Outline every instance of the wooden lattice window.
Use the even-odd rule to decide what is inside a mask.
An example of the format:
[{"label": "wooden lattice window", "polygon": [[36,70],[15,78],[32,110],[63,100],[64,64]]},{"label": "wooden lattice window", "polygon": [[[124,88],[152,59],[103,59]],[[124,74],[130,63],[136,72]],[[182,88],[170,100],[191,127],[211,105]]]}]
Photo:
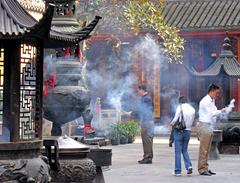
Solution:
[{"label": "wooden lattice window", "polygon": [[22,44],[21,47],[21,53],[20,74],[20,131],[19,135],[21,140],[27,140],[34,139],[35,137],[35,118],[36,96],[36,47],[34,47],[30,45]]}]

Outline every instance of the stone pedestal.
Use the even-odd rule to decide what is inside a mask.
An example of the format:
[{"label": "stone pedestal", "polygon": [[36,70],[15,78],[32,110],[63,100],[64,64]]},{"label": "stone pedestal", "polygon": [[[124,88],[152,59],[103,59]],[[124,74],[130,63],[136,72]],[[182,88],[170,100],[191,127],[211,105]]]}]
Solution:
[{"label": "stone pedestal", "polygon": [[103,175],[102,168],[103,166],[107,167],[111,165],[112,165],[112,149],[107,148],[103,148],[96,146],[90,146],[90,151],[87,156],[89,158],[93,160],[97,168],[97,174],[93,182],[94,183],[105,183],[104,177]]},{"label": "stone pedestal", "polygon": [[92,183],[97,173],[97,169],[95,164],[93,160],[87,157],[87,155],[90,151],[89,147],[66,136],[67,137],[49,137],[44,139],[45,153],[49,159],[49,163],[51,167],[51,172],[52,182],[57,183],[69,182],[74,183]]},{"label": "stone pedestal", "polygon": [[50,168],[47,163],[47,158],[45,157],[40,156],[36,158],[27,159],[9,160],[0,160],[0,182],[13,182],[11,181],[18,183],[37,183],[41,182],[42,183],[49,183],[51,179],[50,174],[49,172]]},{"label": "stone pedestal", "polygon": [[103,166],[107,167],[111,165],[112,163],[112,149],[108,148],[103,148],[100,146],[106,146],[109,142],[108,140],[103,137],[86,138],[79,136],[75,136],[71,138],[73,138],[76,140],[88,145],[90,147],[90,151],[87,155],[87,157],[94,161],[94,162],[96,166],[96,171],[97,173],[95,178],[93,181],[93,183],[105,183],[104,177],[103,175],[102,168]]},{"label": "stone pedestal", "polygon": [[60,171],[51,171],[52,182],[56,182],[60,183],[64,182],[79,183],[92,183],[97,173],[95,164],[94,163],[91,159],[87,158],[83,158],[81,159],[60,159],[59,161],[60,167]]},{"label": "stone pedestal", "polygon": [[222,141],[222,130],[214,130],[213,134],[213,138],[210,151],[209,155],[209,159],[211,160],[215,160],[220,159],[219,154],[218,147],[217,149],[218,144]]},{"label": "stone pedestal", "polygon": [[49,183],[51,180],[50,173],[50,169],[47,158],[41,155],[40,154],[40,149],[42,145],[42,141],[35,140],[37,141],[18,142],[14,143],[4,143],[0,144],[0,182],[23,183]]}]

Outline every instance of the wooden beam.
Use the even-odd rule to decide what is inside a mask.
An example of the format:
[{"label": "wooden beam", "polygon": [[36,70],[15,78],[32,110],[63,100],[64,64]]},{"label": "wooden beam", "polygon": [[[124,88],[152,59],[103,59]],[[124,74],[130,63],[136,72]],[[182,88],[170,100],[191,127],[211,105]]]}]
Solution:
[{"label": "wooden beam", "polygon": [[226,36],[227,33],[230,36],[235,36],[240,34],[240,30],[236,30],[238,31],[221,31],[205,32],[179,32],[179,35],[183,37],[205,37],[212,36],[210,37]]},{"label": "wooden beam", "polygon": [[6,120],[10,129],[9,128],[10,134],[10,141],[13,142],[18,142],[20,135],[19,137],[20,110],[20,61],[21,57],[20,52],[21,41],[19,40],[13,40],[8,42],[8,43],[5,47],[5,69],[4,78],[5,76],[4,91],[4,103],[4,116],[6,116]]}]

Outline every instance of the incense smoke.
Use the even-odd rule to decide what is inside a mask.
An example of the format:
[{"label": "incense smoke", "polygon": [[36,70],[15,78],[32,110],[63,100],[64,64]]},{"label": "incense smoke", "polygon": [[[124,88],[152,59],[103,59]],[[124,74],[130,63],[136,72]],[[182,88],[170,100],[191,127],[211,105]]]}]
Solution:
[{"label": "incense smoke", "polygon": [[220,116],[220,119],[227,119],[230,113],[231,111],[232,113],[232,109],[233,109],[235,105],[234,106],[235,100],[236,99],[232,99],[230,102],[230,103],[225,109],[225,111],[224,109]]},{"label": "incense smoke", "polygon": [[169,133],[169,129],[167,127],[163,126],[155,126],[154,129],[154,135],[168,134]]}]

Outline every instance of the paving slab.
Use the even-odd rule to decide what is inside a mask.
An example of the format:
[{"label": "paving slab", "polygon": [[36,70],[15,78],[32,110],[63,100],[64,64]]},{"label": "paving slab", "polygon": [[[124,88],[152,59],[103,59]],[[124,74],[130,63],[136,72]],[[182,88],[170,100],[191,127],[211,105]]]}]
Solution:
[{"label": "paving slab", "polygon": [[209,160],[210,169],[218,174],[217,175],[211,176],[200,176],[197,171],[198,150],[199,146],[199,141],[194,137],[191,138],[189,145],[189,152],[190,156],[193,166],[193,174],[189,176],[187,174],[182,160],[182,168],[183,172],[181,177],[176,177],[172,175],[174,168],[174,147],[168,147],[168,137],[158,137],[154,139],[154,153],[153,164],[147,164],[141,165],[136,162],[142,158],[142,148],[141,139],[137,138],[133,144],[120,145],[116,146],[110,146],[112,149],[112,165],[108,169],[104,169],[103,173],[106,183],[161,183],[159,182],[168,183],[175,183],[173,182],[182,183],[236,183],[240,182],[240,155],[225,155],[221,154],[219,160]]}]

